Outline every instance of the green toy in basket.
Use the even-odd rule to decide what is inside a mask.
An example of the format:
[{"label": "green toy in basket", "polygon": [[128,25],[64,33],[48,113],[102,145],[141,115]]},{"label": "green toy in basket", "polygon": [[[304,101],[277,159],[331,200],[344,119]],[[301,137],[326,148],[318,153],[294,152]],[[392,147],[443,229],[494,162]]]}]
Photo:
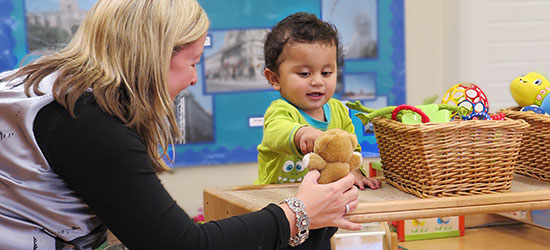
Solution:
[{"label": "green toy in basket", "polygon": [[402,105],[396,107],[392,113],[392,119],[396,119],[397,114],[402,110],[410,110],[415,113],[404,113],[401,117],[401,122],[407,124],[417,124],[429,122],[442,123],[450,121],[451,115],[451,111],[447,109],[440,109],[438,104],[429,104],[425,105],[416,105],[418,106]]},{"label": "green toy in basket", "polygon": [[412,106],[408,105],[390,106],[379,109],[372,109],[364,106],[358,101],[345,103],[351,109],[359,111],[364,113],[357,113],[356,116],[361,120],[364,125],[368,124],[374,117],[383,117],[399,121],[408,124],[417,124],[429,122],[448,122],[451,117],[451,113],[456,112],[462,113],[468,110],[453,105],[445,104],[432,104]]}]

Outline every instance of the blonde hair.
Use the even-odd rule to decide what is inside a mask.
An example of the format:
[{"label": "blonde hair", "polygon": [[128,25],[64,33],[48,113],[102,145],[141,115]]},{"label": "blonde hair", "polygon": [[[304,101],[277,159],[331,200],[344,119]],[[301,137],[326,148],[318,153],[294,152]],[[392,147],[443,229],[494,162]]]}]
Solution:
[{"label": "blonde hair", "polygon": [[162,157],[170,158],[167,154],[168,145],[173,144],[173,138],[180,135],[175,120],[172,100],[167,89],[169,66],[173,52],[197,40],[208,31],[209,21],[205,12],[195,0],[98,0],[88,13],[69,44],[58,52],[44,57],[20,69],[4,80],[24,76],[26,94],[30,96],[30,87],[36,95],[44,95],[39,91],[38,84],[44,77],[54,72],[59,73],[53,85],[53,95],[56,101],[67,109],[74,118],[74,105],[78,98],[90,87],[93,91],[93,95],[98,104],[105,112],[118,118],[126,125],[134,129],[143,140],[155,168],[159,172],[169,169]]}]

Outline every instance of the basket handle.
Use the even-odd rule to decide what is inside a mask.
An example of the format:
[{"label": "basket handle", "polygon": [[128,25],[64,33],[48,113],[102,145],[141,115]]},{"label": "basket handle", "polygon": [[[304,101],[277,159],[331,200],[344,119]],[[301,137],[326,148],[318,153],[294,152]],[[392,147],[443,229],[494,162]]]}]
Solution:
[{"label": "basket handle", "polygon": [[402,110],[410,110],[420,115],[422,119],[422,123],[426,123],[430,121],[430,118],[420,109],[410,105],[403,104],[398,106],[393,110],[392,115],[392,120],[396,120],[397,114]]}]

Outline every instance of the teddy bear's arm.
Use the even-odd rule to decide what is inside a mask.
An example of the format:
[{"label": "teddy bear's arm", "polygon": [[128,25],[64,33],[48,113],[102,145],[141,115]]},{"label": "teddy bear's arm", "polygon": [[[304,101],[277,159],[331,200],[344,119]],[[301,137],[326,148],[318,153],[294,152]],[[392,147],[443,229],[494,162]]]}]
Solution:
[{"label": "teddy bear's arm", "polygon": [[322,170],[326,167],[327,163],[321,156],[317,154],[312,152],[305,155],[302,160],[305,167],[311,170],[317,170],[321,171]]},{"label": "teddy bear's arm", "polygon": [[362,163],[362,157],[361,153],[357,152],[354,152],[351,157],[349,163],[350,167],[350,171],[355,171],[353,170],[359,169]]}]

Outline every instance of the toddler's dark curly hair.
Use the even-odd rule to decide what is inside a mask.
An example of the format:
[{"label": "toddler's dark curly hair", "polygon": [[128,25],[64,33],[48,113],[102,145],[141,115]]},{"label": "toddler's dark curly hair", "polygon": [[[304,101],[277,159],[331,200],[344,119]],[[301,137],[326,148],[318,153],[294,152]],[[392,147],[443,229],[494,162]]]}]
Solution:
[{"label": "toddler's dark curly hair", "polygon": [[285,45],[292,43],[306,43],[319,42],[326,45],[336,46],[337,52],[337,63],[339,67],[344,63],[341,57],[342,53],[342,48],[336,27],[332,24],[322,21],[314,14],[299,12],[285,18],[275,25],[271,31],[267,35],[264,46],[264,51],[265,67],[270,70],[277,73],[280,62],[279,57],[282,52]]}]

